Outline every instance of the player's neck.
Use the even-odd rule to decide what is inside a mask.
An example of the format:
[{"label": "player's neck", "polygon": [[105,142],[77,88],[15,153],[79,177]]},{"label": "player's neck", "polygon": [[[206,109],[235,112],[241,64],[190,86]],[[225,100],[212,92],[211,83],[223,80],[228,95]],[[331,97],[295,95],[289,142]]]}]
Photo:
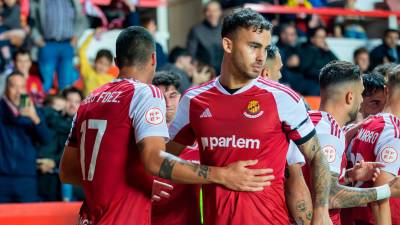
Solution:
[{"label": "player's neck", "polygon": [[220,84],[230,89],[239,89],[245,86],[250,82],[253,80],[249,79],[243,76],[240,72],[236,70],[230,65],[229,66],[230,63],[223,62],[222,64],[221,73],[219,80]]},{"label": "player's neck", "polygon": [[343,127],[348,121],[348,114],[345,113],[342,107],[337,104],[333,102],[327,101],[321,101],[319,111],[323,111],[328,113],[333,116],[333,117],[339,125],[341,127]]},{"label": "player's neck", "polygon": [[141,70],[136,69],[138,68],[132,67],[125,67],[121,68],[119,73],[118,78],[121,78],[134,79],[144,83],[148,83],[149,82],[148,77],[150,77],[147,71]]}]

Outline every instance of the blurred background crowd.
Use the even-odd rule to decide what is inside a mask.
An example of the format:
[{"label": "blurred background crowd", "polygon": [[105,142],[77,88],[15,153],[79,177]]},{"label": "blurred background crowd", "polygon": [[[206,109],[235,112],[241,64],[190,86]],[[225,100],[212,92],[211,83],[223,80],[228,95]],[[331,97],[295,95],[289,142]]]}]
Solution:
[{"label": "blurred background crowd", "polygon": [[[199,7],[183,15],[199,15],[200,20],[189,18],[190,24],[189,29],[179,28],[179,22],[175,27],[173,19],[169,23],[169,35],[159,31],[158,26],[165,28],[163,10],[141,6],[137,0],[108,0],[106,4],[99,4],[90,0],[0,0],[0,202],[70,201],[83,199],[83,195],[79,188],[61,184],[58,178],[58,165],[70,128],[72,119],[80,103],[91,91],[115,78],[119,73],[114,64],[114,38],[119,30],[127,26],[138,25],[146,27],[157,39],[157,71],[163,71],[176,77],[180,94],[192,86],[207,82],[218,75],[223,54],[220,37],[221,21],[224,14],[247,3],[263,3],[265,7],[276,5],[309,9],[333,7],[354,10],[399,10],[399,2],[387,0],[224,0],[217,1],[173,0],[164,3],[164,8],[181,4],[193,4]],[[353,60],[365,74],[371,71],[378,65],[394,63],[400,63],[399,35],[396,18],[393,26],[384,19],[373,19],[355,15],[323,16],[316,14],[275,14],[267,13],[266,17],[274,24],[273,41],[276,51],[269,55],[274,65],[281,69],[282,77],[280,81],[305,96],[319,96],[318,78],[320,69],[329,62],[336,59]],[[343,40],[358,44],[351,56],[344,56],[335,44]]]}]

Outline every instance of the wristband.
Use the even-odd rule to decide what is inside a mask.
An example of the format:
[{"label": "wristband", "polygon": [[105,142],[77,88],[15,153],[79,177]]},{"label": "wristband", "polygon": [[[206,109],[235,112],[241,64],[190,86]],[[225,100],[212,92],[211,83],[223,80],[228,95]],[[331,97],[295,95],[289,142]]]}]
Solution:
[{"label": "wristband", "polygon": [[375,188],[377,192],[377,200],[380,200],[388,198],[392,195],[391,194],[390,188],[388,184],[384,184],[386,185],[380,186]]}]

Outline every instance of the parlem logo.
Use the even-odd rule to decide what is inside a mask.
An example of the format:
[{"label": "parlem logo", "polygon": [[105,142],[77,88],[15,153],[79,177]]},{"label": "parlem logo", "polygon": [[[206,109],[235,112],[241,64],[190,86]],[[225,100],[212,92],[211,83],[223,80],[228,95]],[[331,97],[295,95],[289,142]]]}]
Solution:
[{"label": "parlem logo", "polygon": [[256,149],[256,150],[260,149],[260,141],[261,140],[257,139],[238,138],[234,135],[230,137],[201,137],[201,141],[202,143],[203,149],[209,148],[209,150],[213,150],[216,148],[235,148],[252,149]]},{"label": "parlem logo", "polygon": [[150,108],[146,113],[145,115],[146,119],[147,122],[154,125],[157,125],[163,122],[164,118],[164,116],[162,112],[159,108]]}]

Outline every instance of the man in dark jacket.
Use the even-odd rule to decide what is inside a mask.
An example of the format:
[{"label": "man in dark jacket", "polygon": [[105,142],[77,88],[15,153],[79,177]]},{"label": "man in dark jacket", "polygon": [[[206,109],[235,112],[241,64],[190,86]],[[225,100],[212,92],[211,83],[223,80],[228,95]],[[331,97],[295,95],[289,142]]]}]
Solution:
[{"label": "man in dark jacket", "polygon": [[312,96],[319,95],[318,87],[317,89],[314,82],[304,77],[301,71],[300,65],[300,61],[301,49],[297,42],[298,37],[297,33],[296,28],[293,24],[284,24],[280,26],[279,39],[276,45],[280,49],[280,53],[282,60],[283,64],[282,73],[282,77],[281,82],[288,84],[291,88],[300,93],[304,95]]},{"label": "man in dark jacket", "polygon": [[4,97],[0,101],[0,203],[13,202],[31,202],[38,201],[36,174],[36,149],[33,143],[37,141],[45,143],[52,138],[51,133],[47,127],[43,117],[39,110],[36,109],[28,98],[21,97],[25,92],[25,78],[20,72],[14,72],[6,78],[6,88]]},{"label": "man in dark jacket", "polygon": [[309,42],[302,46],[300,58],[300,68],[305,78],[310,79],[314,84],[313,88],[319,91],[319,77],[320,69],[331,61],[338,59],[334,54],[329,48],[326,42],[326,37],[327,33],[325,27],[318,27],[309,31]]},{"label": "man in dark jacket", "polygon": [[220,4],[218,1],[211,1],[206,4],[204,8],[204,12],[205,20],[201,23],[193,27],[192,28],[188,36],[187,45],[188,50],[194,58],[208,65],[211,65],[216,71],[218,75],[220,71],[220,65],[222,61],[223,53],[222,44],[220,36],[221,32],[221,20],[222,12]]},{"label": "man in dark jacket", "polygon": [[399,34],[397,30],[391,29],[387,29],[384,34],[383,41],[383,43],[372,50],[370,55],[371,59],[371,67],[372,69],[378,65],[385,63],[400,63],[400,46],[397,44],[399,40]]}]

